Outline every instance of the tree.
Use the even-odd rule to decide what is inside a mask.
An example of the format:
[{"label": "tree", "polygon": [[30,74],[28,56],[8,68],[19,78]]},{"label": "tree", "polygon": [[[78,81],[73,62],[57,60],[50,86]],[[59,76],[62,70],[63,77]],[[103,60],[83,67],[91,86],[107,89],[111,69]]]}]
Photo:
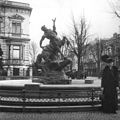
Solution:
[{"label": "tree", "polygon": [[37,44],[33,41],[30,42],[29,50],[30,58],[32,66],[33,76],[37,76],[38,75],[38,71],[35,65],[36,59],[37,56],[39,52],[38,49]]},{"label": "tree", "polygon": [[112,12],[116,17],[120,19],[120,1],[118,0],[111,0],[109,3],[110,7],[112,8]]},{"label": "tree", "polygon": [[36,58],[38,54],[39,50],[38,52],[38,48],[37,45],[33,40],[30,44],[29,48],[30,47],[29,51],[30,50],[29,52],[30,56],[31,62],[33,65],[36,61]]},{"label": "tree", "polygon": [[86,21],[85,17],[81,17],[77,23],[75,20],[73,15],[72,23],[73,23],[72,27],[73,25],[73,30],[71,36],[69,38],[70,45],[71,49],[74,53],[77,58],[78,66],[78,74],[82,72],[83,72],[84,68],[83,70],[83,59],[86,52],[86,47],[88,46],[87,42],[88,44],[88,36],[89,38],[88,32],[89,26]]},{"label": "tree", "polygon": [[98,38],[95,39],[95,44],[90,44],[89,47],[89,51],[92,56],[93,60],[96,64],[97,66],[96,65],[97,69],[98,77],[100,75],[101,67],[100,63],[101,65],[101,58],[103,50],[103,46],[102,41]]}]

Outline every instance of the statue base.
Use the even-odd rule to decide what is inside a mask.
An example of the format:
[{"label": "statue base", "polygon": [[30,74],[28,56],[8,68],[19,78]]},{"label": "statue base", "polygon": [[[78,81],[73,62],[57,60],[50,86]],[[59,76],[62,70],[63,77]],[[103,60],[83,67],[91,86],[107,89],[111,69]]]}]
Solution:
[{"label": "statue base", "polygon": [[58,71],[51,71],[49,72],[44,74],[44,76],[40,76],[38,77],[40,78],[31,80],[36,83],[50,84],[71,84],[71,80],[67,79],[65,79],[65,75],[64,72]]}]

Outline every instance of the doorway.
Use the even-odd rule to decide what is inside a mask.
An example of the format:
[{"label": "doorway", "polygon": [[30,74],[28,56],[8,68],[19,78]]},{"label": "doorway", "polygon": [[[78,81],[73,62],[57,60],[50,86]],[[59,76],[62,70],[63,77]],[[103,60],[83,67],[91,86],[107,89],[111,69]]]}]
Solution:
[{"label": "doorway", "polygon": [[19,68],[13,68],[13,76],[19,76]]}]

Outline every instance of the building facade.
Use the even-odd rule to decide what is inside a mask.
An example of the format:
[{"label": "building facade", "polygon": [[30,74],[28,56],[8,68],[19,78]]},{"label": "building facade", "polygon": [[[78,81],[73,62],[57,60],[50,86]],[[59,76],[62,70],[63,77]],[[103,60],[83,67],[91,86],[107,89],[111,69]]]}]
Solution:
[{"label": "building facade", "polygon": [[2,0],[2,1],[0,0],[0,42],[3,53],[3,57],[4,69],[6,69],[8,72],[8,76],[26,76],[26,72],[28,67],[29,67],[29,44],[30,40],[29,35],[29,21],[32,9],[29,4],[25,3],[9,1]]},{"label": "building facade", "polygon": [[[88,51],[85,64],[86,68],[84,68],[88,71],[88,75],[97,75],[98,71],[99,70],[97,70],[99,66],[100,70],[101,71],[102,71],[104,67],[103,61],[102,63],[101,61],[101,56],[105,54],[109,55],[110,56],[114,59],[114,65],[116,65],[120,71],[120,34],[114,33],[112,37],[111,38],[101,39],[99,42],[99,47],[96,48],[98,49],[95,49],[91,50],[91,47]],[[92,47],[93,49],[96,45],[96,43],[93,43]],[[95,53],[99,53],[99,55],[98,54]],[[98,55],[99,56],[99,60],[98,57]]]},{"label": "building facade", "polygon": [[111,37],[107,43],[108,48],[107,46],[108,50],[107,48],[107,54],[111,55],[114,59],[114,63],[120,70],[120,34],[115,33],[114,32],[113,37]]}]

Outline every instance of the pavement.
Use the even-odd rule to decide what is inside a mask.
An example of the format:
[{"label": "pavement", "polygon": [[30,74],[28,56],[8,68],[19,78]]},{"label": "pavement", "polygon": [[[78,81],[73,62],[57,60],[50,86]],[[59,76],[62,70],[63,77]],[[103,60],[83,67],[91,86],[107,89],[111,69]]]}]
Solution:
[{"label": "pavement", "polygon": [[97,111],[83,112],[55,112],[39,113],[20,113],[4,112],[0,112],[0,120],[120,120],[120,110],[116,112],[118,113],[116,114],[110,114],[102,113],[101,111]]}]

